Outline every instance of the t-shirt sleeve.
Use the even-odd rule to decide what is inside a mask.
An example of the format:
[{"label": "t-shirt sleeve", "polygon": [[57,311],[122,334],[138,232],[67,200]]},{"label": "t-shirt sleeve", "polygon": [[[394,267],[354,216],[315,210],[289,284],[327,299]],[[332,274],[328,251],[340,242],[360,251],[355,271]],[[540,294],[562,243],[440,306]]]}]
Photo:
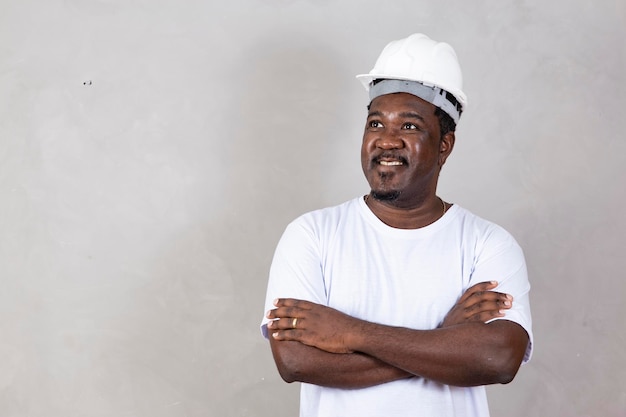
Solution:
[{"label": "t-shirt sleeve", "polygon": [[485,241],[478,252],[474,270],[470,282],[470,286],[482,282],[493,280],[498,282],[498,286],[495,291],[509,294],[513,296],[513,303],[511,308],[505,311],[505,316],[489,320],[509,320],[517,323],[524,328],[529,337],[529,341],[523,362],[528,362],[531,357],[533,345],[532,322],[529,297],[530,287],[524,255],[522,249],[511,235],[500,227],[496,227],[487,236]]},{"label": "t-shirt sleeve", "polygon": [[[274,308],[273,301],[278,298],[293,298],[310,301],[321,304],[326,304],[325,288],[322,274],[321,253],[319,241],[316,237],[312,226],[301,217],[287,226],[276,248],[270,269],[265,304],[265,313]],[[264,337],[268,339],[267,328],[268,319],[264,316],[261,323],[261,332]]]}]

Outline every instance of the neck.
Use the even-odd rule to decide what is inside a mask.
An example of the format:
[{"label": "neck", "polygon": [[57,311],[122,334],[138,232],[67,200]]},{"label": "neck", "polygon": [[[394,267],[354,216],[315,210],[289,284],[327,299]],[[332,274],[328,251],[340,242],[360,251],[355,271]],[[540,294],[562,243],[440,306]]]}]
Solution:
[{"label": "neck", "polygon": [[433,195],[421,202],[415,204],[409,207],[398,207],[389,202],[373,198],[371,194],[365,195],[365,202],[375,215],[383,222],[391,227],[402,229],[415,229],[423,227],[433,223],[443,216],[449,206],[440,198],[435,195]]}]

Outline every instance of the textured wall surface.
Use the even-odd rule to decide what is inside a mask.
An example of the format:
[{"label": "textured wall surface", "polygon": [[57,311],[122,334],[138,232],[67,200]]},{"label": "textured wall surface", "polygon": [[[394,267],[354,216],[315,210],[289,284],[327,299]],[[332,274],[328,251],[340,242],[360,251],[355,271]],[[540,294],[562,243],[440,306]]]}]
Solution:
[{"label": "textured wall surface", "polygon": [[532,362],[522,368],[513,384],[489,388],[492,416],[626,416],[625,234],[626,172],[626,4],[621,0],[592,1],[487,0],[475,1],[267,0],[209,1],[191,0],[0,0],[0,417],[116,417],[295,416],[298,408],[298,386],[284,384],[276,373],[267,344],[259,335],[267,273],[274,247],[287,222],[305,211],[341,202],[368,191],[359,166],[359,146],[368,97],[353,75],[369,71],[385,43],[420,30],[455,47],[463,68],[469,107],[458,128],[456,148],[440,180],[440,195],[504,226],[516,236],[526,253],[531,279],[536,349]]}]

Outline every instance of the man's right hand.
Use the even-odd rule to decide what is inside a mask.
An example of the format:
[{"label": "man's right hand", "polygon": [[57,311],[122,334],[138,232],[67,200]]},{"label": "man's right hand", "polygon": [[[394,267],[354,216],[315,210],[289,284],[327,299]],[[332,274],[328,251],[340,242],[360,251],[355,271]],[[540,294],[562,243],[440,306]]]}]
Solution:
[{"label": "man's right hand", "polygon": [[440,327],[446,327],[469,322],[486,322],[492,319],[505,316],[504,310],[511,308],[513,300],[512,296],[491,290],[497,287],[498,283],[494,281],[489,281],[476,284],[466,290],[462,296],[448,313]]}]

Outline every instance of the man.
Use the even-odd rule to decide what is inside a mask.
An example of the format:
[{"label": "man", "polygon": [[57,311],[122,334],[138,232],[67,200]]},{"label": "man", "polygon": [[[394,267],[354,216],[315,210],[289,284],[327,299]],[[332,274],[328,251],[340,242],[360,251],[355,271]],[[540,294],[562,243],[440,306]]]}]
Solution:
[{"label": "man", "polygon": [[302,381],[300,416],[489,416],[484,385],[511,382],[522,362],[530,358],[532,337],[526,266],[520,247],[504,229],[436,196],[438,176],[455,143],[455,127],[466,104],[460,69],[453,48],[418,33],[386,45],[370,74],[358,76],[371,94],[361,153],[362,169],[372,190],[369,194],[338,206],[307,213],[288,225],[276,249],[270,273],[262,331],[269,340],[279,373],[287,382]]}]

